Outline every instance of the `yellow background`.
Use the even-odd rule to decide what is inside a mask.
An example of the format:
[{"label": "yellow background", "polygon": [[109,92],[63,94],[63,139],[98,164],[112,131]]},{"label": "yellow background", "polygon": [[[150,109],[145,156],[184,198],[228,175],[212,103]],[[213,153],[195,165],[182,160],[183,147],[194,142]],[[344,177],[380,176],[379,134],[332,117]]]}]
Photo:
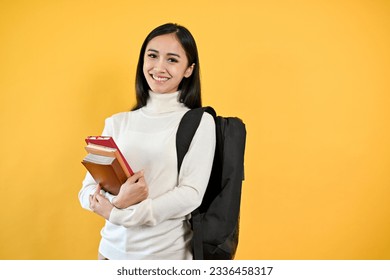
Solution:
[{"label": "yellow background", "polygon": [[390,2],[385,0],[289,0],[153,1],[9,1],[1,0],[0,5],[0,173],[0,259],[95,259],[102,219],[80,208],[77,196],[85,171],[80,162],[84,154],[84,136],[101,133],[105,118],[116,112],[128,110],[134,103],[134,79],[139,50],[144,38],[154,27],[167,22],[177,22],[189,28],[197,40],[200,53],[204,104],[213,105],[221,115],[240,116],[247,124],[246,177],[242,198],[241,233],[237,259],[390,259],[390,50]]}]

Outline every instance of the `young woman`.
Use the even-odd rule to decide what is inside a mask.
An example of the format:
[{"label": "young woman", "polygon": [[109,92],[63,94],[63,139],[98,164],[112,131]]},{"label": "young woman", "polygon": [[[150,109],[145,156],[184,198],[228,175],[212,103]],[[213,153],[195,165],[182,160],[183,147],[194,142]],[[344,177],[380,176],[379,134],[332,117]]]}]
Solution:
[{"label": "young woman", "polygon": [[198,53],[194,38],[186,28],[176,24],[165,24],[153,30],[146,38],[141,48],[136,75],[136,93],[137,103],[132,111],[119,113],[107,118],[102,135],[112,136],[133,170],[139,170],[123,184],[118,195],[114,196],[101,190],[88,172],[84,180],[82,188],[79,193],[79,199],[83,208],[90,210],[106,219],[99,248],[99,258],[114,259],[192,259],[191,242],[192,234],[188,220],[191,212],[201,203],[210,176],[215,148],[215,124],[211,115],[204,113],[199,127],[194,137],[189,150],[184,158],[179,175],[177,168],[176,141],[176,132],[181,118],[189,109],[201,106],[200,74]]}]

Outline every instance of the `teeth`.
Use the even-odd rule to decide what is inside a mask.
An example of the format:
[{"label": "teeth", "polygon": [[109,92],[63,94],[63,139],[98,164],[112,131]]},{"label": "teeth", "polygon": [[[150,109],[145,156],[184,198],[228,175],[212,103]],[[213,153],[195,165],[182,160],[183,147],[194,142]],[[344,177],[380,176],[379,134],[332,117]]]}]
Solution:
[{"label": "teeth", "polygon": [[157,81],[166,81],[169,79],[166,77],[160,77],[153,75],[152,74],[153,79]]}]

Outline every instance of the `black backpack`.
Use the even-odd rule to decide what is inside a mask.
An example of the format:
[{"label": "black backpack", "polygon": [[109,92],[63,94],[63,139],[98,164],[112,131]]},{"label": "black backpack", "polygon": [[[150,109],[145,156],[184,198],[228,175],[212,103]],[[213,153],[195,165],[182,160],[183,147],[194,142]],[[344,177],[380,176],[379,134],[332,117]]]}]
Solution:
[{"label": "black backpack", "polygon": [[181,164],[199,124],[204,112],[210,113],[214,118],[216,126],[216,147],[212,171],[205,195],[200,206],[192,212],[191,224],[193,231],[192,247],[194,255],[194,259],[229,260],[234,258],[238,244],[239,230],[239,220],[242,182],[244,179],[244,156],[246,137],[246,132],[245,125],[239,118],[233,117],[225,117],[217,116],[215,110],[210,107],[203,107],[190,110],[183,117],[180,123],[176,136],[176,145],[178,161],[178,171],[180,171]]}]

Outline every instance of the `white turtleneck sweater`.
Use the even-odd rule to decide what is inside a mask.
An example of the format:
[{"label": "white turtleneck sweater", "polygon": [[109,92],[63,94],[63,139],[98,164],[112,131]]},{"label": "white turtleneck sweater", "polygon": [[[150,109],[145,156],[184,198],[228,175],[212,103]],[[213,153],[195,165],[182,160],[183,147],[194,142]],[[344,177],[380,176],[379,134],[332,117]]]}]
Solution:
[{"label": "white turtleneck sweater", "polygon": [[[134,171],[144,170],[146,182],[149,188],[149,197],[142,202],[124,209],[113,208],[109,218],[101,232],[102,237],[99,248],[99,252],[108,259],[192,259],[190,244],[192,233],[188,222],[189,214],[201,203],[210,175],[215,148],[215,125],[212,116],[204,113],[200,124],[182,164],[180,174],[177,170],[176,133],[181,118],[189,109],[183,104],[178,101],[179,92],[168,94],[158,94],[151,92],[146,106],[138,110],[116,114],[106,119],[105,125],[102,135],[112,136]],[[94,193],[96,189],[96,183],[88,172],[79,193],[79,199],[82,207],[89,210],[89,195]],[[107,194],[105,194],[112,201],[113,195]]]}]

